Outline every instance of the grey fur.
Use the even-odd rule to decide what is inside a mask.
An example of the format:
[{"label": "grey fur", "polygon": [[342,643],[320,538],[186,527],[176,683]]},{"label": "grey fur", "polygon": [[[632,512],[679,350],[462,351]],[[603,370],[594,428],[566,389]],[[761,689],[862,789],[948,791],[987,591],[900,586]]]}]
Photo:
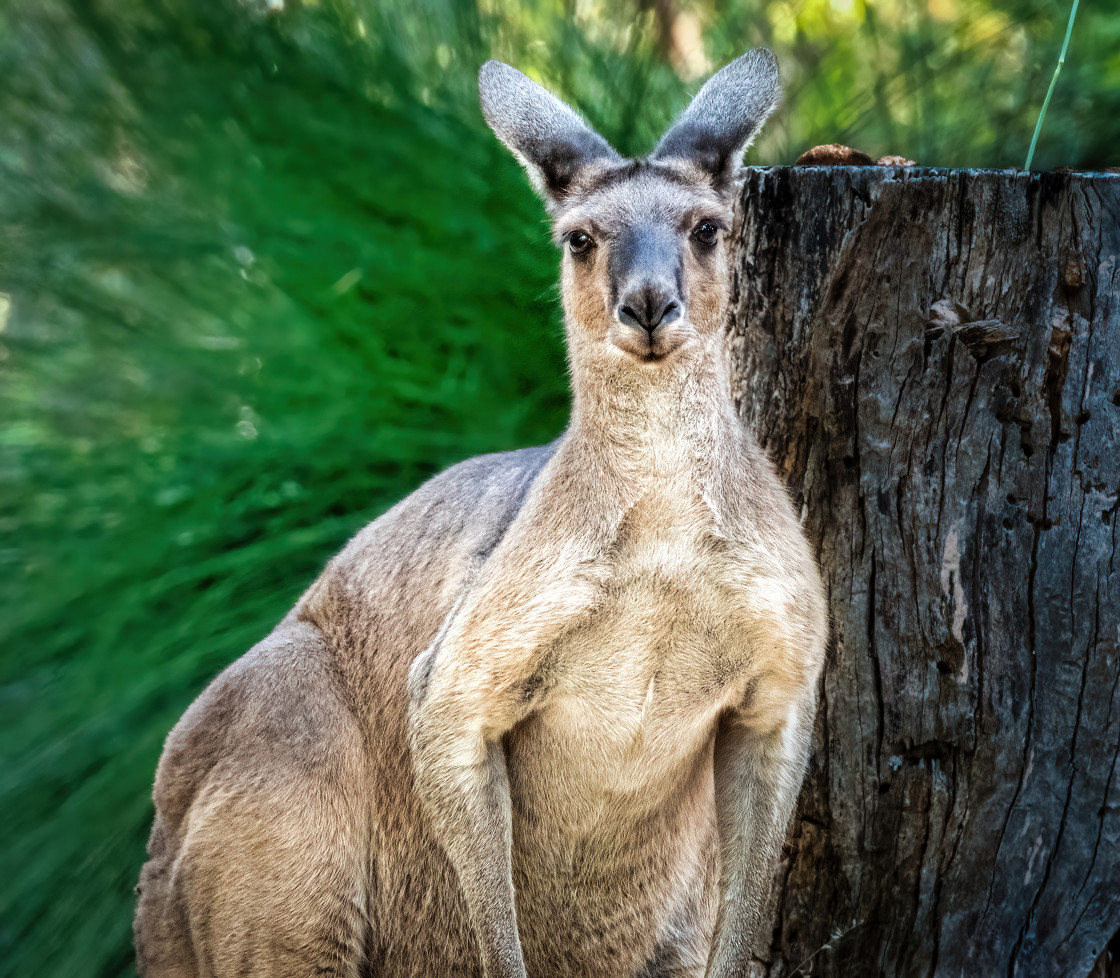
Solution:
[{"label": "grey fur", "polygon": [[771,52],[765,49],[756,49],[748,52],[721,70],[705,84],[674,126],[662,137],[652,157],[659,160],[675,159],[689,161],[711,175],[716,182],[722,183],[731,179],[755,135],[780,102],[781,87],[776,60]]},{"label": "grey fur", "polygon": [[[553,144],[590,148],[551,199],[556,239],[564,245],[562,280],[574,398],[570,428],[552,445],[463,462],[427,483],[353,538],[270,636],[213,681],[169,735],[155,783],[156,818],[140,883],[135,929],[140,970],[147,977],[326,975],[629,978],[662,974],[732,978],[749,964],[772,871],[804,772],[826,636],[820,577],[782,486],[733,409],[725,326],[730,290],[731,198],[694,159],[620,160],[568,110],[501,67],[487,66],[481,86],[491,124],[534,167],[546,167]],[[660,282],[680,301],[679,315],[646,330],[619,318],[625,296]],[[723,228],[710,246],[696,240],[695,227],[710,220]],[[576,255],[568,244],[579,230],[593,243]]]},{"label": "grey fur", "polygon": [[616,151],[573,110],[514,68],[497,61],[488,61],[479,71],[480,98],[484,116],[495,133],[526,167],[536,188],[549,200],[563,199],[576,173],[594,164],[618,162],[620,158]]}]

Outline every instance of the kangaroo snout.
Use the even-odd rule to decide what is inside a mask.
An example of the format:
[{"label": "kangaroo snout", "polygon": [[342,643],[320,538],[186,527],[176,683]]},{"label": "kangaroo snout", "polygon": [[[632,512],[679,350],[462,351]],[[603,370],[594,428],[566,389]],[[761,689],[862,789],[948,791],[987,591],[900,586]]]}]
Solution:
[{"label": "kangaroo snout", "polygon": [[625,290],[615,308],[616,325],[611,331],[610,338],[616,347],[646,363],[661,361],[685,342],[687,333],[672,328],[672,324],[682,321],[685,314],[684,303],[679,291],[663,281],[646,281]]},{"label": "kangaroo snout", "polygon": [[617,308],[616,313],[618,320],[625,325],[645,331],[651,334],[661,325],[668,325],[681,318],[682,310],[681,303],[676,295],[663,287],[651,283],[647,283],[629,291],[622,299]]}]

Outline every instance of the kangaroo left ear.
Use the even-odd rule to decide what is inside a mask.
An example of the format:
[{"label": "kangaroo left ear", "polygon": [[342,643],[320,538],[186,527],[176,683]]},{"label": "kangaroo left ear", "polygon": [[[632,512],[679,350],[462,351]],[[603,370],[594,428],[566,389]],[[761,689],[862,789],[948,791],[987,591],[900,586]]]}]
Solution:
[{"label": "kangaroo left ear", "polygon": [[776,59],[769,49],[759,48],[747,52],[709,79],[675,123],[663,136],[651,157],[658,160],[678,159],[696,166],[709,175],[716,186],[722,186],[733,180],[744,153],[761,127],[780,102],[781,86]]}]

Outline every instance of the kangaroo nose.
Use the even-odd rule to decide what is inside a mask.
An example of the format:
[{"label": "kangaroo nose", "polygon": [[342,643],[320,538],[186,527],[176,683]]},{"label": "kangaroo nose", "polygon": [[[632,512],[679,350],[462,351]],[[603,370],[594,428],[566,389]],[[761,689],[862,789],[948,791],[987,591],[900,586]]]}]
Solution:
[{"label": "kangaroo nose", "polygon": [[624,297],[617,310],[618,319],[624,324],[645,330],[651,334],[659,325],[671,323],[681,316],[680,303],[666,292],[652,286],[646,286],[630,292]]}]

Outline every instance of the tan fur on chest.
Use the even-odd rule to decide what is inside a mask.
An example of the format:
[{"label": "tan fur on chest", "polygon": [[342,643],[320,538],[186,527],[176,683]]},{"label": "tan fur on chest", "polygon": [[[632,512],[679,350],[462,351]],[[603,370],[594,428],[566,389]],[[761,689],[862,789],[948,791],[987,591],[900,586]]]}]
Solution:
[{"label": "tan fur on chest", "polygon": [[605,797],[635,796],[637,809],[660,802],[706,754],[719,715],[731,703],[741,699],[750,674],[749,615],[740,583],[752,573],[745,546],[729,539],[693,478],[656,479],[625,515],[612,542],[594,564],[600,591],[591,611],[541,655],[548,667],[547,690],[522,745],[538,772],[529,792],[544,804],[559,791],[573,807]]}]

